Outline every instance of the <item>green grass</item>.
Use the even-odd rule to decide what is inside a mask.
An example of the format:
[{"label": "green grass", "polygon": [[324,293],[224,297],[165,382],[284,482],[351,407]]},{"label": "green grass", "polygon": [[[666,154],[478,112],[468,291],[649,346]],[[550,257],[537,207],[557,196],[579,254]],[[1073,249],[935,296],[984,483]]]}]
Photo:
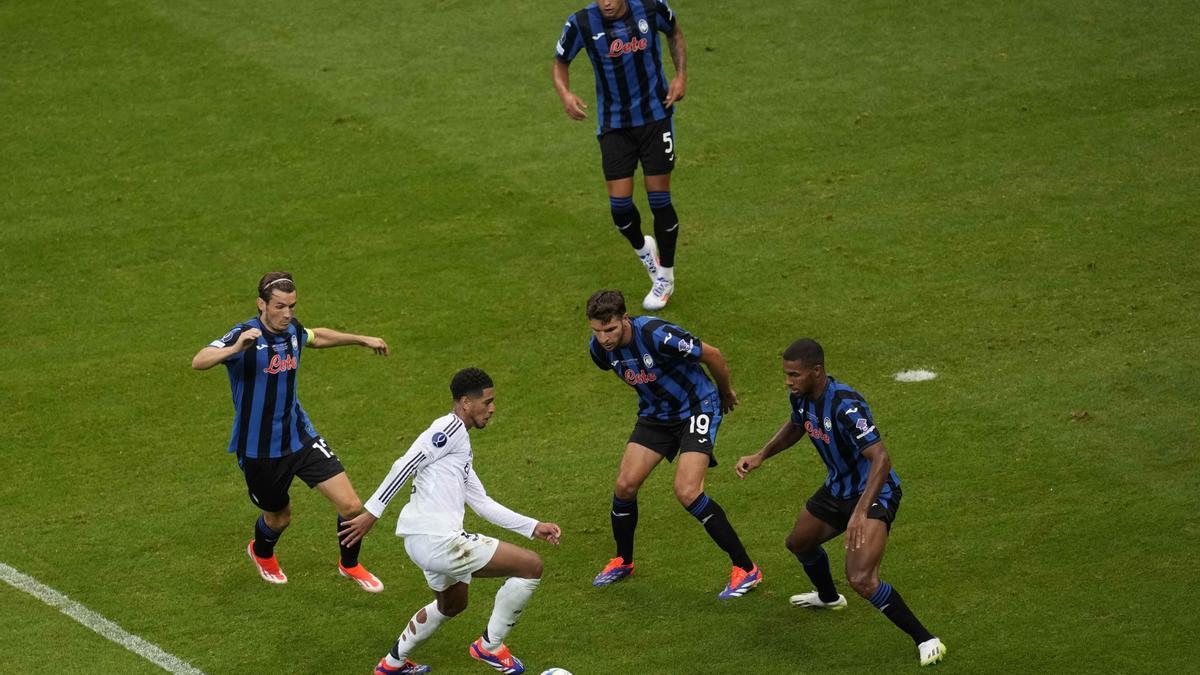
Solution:
[{"label": "green grass", "polygon": [[[862,599],[833,616],[793,611],[785,598],[809,584],[781,541],[824,472],[814,451],[800,445],[742,483],[731,474],[734,459],[759,447],[788,412],[777,353],[798,335],[823,341],[832,373],[867,394],[906,490],[882,573],[950,648],[947,671],[1159,671],[1196,662],[1200,578],[1192,563],[1200,530],[1196,513],[1200,248],[1200,65],[1191,6],[1173,2],[888,3],[675,3],[690,47],[689,93],[676,118],[679,161],[672,192],[683,221],[677,293],[665,315],[726,352],[743,405],[723,423],[709,485],[767,576],[762,589],[732,604],[715,602],[728,563],[674,500],[665,467],[642,490],[638,576],[600,592],[587,583],[612,549],[605,511],[620,449],[633,420],[634,396],[587,359],[583,300],[604,285],[644,294],[644,275],[609,224],[592,125],[567,121],[548,82],[554,38],[575,2],[345,4],[95,0],[0,3],[0,347],[0,454],[5,470],[0,558],[207,672],[366,673],[429,592],[385,520],[366,543],[364,557],[389,588],[379,597],[358,592],[333,574],[332,511],[315,492],[293,489],[296,520],[279,547],[291,583],[275,589],[258,580],[241,552],[255,516],[234,462],[222,453],[231,419],[226,378],[186,367],[194,351],[252,313],[252,286],[264,271],[282,267],[297,275],[304,323],[384,336],[395,352],[387,361],[352,348],[309,354],[299,386],[304,404],[364,495],[447,403],[446,384],[455,369],[476,363],[498,380],[495,424],[473,436],[478,473],[503,504],[564,526],[562,547],[529,544],[545,557],[547,577],[510,642],[535,672],[556,664],[577,672],[888,672],[915,667],[912,645]],[[148,664],[8,586],[0,587],[0,672],[48,672],[82,660],[97,672],[150,671]],[[480,672],[465,650],[486,621],[497,582],[477,580],[467,614],[445,625],[417,654],[441,672]],[[919,366],[939,372],[933,383],[897,384],[891,373]],[[593,102],[591,74],[582,60],[571,69],[576,91]]]}]

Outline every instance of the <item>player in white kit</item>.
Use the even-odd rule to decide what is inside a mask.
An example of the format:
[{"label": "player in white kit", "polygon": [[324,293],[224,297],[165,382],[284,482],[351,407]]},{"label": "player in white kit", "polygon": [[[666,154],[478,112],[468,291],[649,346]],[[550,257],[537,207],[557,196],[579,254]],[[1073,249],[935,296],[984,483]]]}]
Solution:
[{"label": "player in white kit", "polygon": [[452,412],[438,419],[416,439],[406,453],[396,463],[365,506],[366,511],[342,525],[342,541],[349,546],[363,538],[409,478],[413,477],[412,495],[399,516],[395,533],[403,538],[408,556],[422,569],[436,600],[417,611],[393,646],[374,669],[377,675],[408,675],[430,672],[430,667],[409,661],[408,656],[447,619],[461,613],[467,605],[469,584],[473,577],[508,577],[497,593],[493,612],[483,635],[469,646],[472,657],[507,675],[524,673],[524,667],[503,642],[540,582],[543,566],[540,557],[532,551],[480,534],[463,531],[464,503],[482,518],[530,538],[539,538],[557,545],[562,531],[557,524],[530,519],[499,504],[488,495],[472,467],[472,451],[467,430],[484,428],[495,411],[494,383],[484,371],[472,367],[458,372],[449,386],[455,403]]}]

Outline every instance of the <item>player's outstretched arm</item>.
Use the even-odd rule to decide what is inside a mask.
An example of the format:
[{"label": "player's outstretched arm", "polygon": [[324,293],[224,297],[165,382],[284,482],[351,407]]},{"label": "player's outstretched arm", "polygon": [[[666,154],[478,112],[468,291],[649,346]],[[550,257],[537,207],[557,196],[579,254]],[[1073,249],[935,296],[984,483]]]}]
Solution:
[{"label": "player's outstretched arm", "polygon": [[560,544],[561,533],[561,529],[557,524],[548,522],[538,522],[534,529],[533,534],[535,538],[541,539],[555,545]]},{"label": "player's outstretched arm", "polygon": [[475,471],[472,467],[465,478],[465,500],[467,505],[478,515],[493,524],[517,533],[528,538],[534,538],[537,534],[538,527],[543,524],[534,519],[520,514],[497,502],[488,495]]},{"label": "player's outstretched arm", "polygon": [[326,328],[312,328],[313,339],[308,342],[308,346],[319,349],[324,348],[352,345],[362,346],[372,349],[376,354],[388,356],[390,352],[388,345],[382,338],[344,333]]},{"label": "player's outstretched arm", "polygon": [[553,84],[561,100],[566,114],[574,120],[583,120],[587,118],[586,110],[588,106],[584,101],[570,90],[569,83],[569,65],[555,57],[552,73]]},{"label": "player's outstretched arm", "polygon": [[207,370],[218,364],[223,362],[235,355],[245,351],[261,336],[261,330],[252,328],[242,332],[235,343],[227,347],[219,347],[207,346],[201,349],[194,357],[191,364],[192,368],[198,370]]},{"label": "player's outstretched arm", "polygon": [[669,83],[667,95],[663,105],[668,108],[675,102],[683,99],[685,95],[687,82],[686,53],[686,42],[680,26],[677,22],[672,33],[668,37],[669,52],[675,69],[675,75]]},{"label": "player's outstretched arm", "polygon": [[748,473],[760,467],[765,460],[792,446],[804,436],[804,431],[788,419],[758,453],[741,457],[735,465],[735,471],[739,478],[744,479]]},{"label": "player's outstretched arm", "polygon": [[738,403],[736,392],[732,389],[730,379],[730,370],[724,357],[718,348],[708,343],[702,343],[702,348],[700,360],[708,369],[714,380],[719,392],[721,401],[721,410],[723,414],[729,413]]}]

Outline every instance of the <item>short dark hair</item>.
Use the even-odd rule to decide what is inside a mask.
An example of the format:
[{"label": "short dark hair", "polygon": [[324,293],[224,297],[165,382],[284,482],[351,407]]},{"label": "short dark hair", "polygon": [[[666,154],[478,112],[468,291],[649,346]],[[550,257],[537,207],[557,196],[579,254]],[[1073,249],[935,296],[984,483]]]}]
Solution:
[{"label": "short dark hair", "polygon": [[615,318],[622,318],[627,312],[625,301],[622,293],[618,290],[603,289],[594,293],[588,300],[586,311],[588,319],[607,322]]},{"label": "short dark hair", "polygon": [[274,271],[266,274],[261,278],[258,284],[258,297],[266,302],[270,302],[271,294],[275,291],[286,293],[294,292],[296,289],[292,275],[288,272],[282,271]]},{"label": "short dark hair", "polygon": [[792,343],[787,349],[785,349],[782,356],[784,360],[800,362],[805,365],[811,367],[818,365],[824,365],[824,354],[822,346],[811,338],[801,338]]},{"label": "short dark hair", "polygon": [[461,397],[469,395],[475,398],[482,396],[483,390],[494,386],[493,381],[487,373],[478,368],[470,367],[458,371],[453,377],[450,384],[450,389],[454,401],[458,401]]}]

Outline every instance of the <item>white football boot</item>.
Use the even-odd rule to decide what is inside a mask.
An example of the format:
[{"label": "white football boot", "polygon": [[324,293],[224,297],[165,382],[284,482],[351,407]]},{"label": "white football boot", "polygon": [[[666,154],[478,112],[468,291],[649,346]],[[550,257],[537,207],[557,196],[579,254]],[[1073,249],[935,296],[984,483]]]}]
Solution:
[{"label": "white football boot", "polygon": [[655,239],[649,235],[645,235],[643,249],[649,252],[638,256],[649,276],[652,285],[660,275],[659,268],[659,253]]},{"label": "white football boot", "polygon": [[816,608],[821,609],[839,610],[843,609],[848,605],[845,596],[839,594],[836,600],[827,604],[821,600],[817,591],[812,591],[791,596],[790,603],[795,606]]},{"label": "white football boot", "polygon": [[652,288],[643,300],[643,308],[649,311],[655,311],[663,309],[667,304],[675,286],[673,268],[659,266],[657,278],[653,282]]},{"label": "white football boot", "polygon": [[947,648],[936,636],[928,640],[923,642],[918,645],[919,657],[920,666],[925,666],[932,665],[941,661],[945,656],[947,652]]}]

